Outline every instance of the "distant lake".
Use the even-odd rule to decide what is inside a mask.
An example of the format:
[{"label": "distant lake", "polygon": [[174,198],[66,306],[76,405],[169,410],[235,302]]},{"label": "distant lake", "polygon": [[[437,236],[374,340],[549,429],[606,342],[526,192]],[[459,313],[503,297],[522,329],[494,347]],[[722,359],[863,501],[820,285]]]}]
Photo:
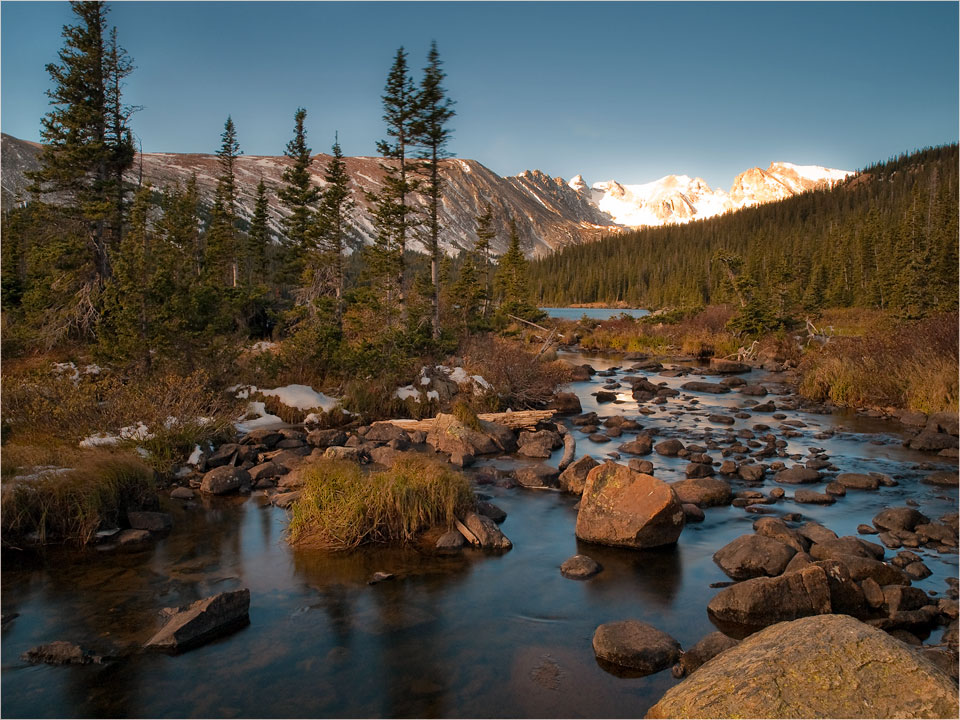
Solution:
[{"label": "distant lake", "polygon": [[566,307],[558,308],[544,307],[540,309],[548,313],[549,316],[553,318],[577,320],[585,315],[590,318],[595,319],[606,319],[619,316],[622,312],[634,317],[641,317],[650,314],[650,310],[642,309],[593,308],[578,308]]}]

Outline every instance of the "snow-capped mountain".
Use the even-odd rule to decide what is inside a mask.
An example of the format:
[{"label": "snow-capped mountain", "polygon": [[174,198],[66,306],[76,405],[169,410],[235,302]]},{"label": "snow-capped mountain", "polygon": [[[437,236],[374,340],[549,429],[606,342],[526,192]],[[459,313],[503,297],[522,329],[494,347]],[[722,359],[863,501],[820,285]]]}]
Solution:
[{"label": "snow-capped mountain", "polygon": [[613,180],[588,185],[581,175],[576,176],[567,184],[571,189],[605,213],[617,224],[631,227],[656,226],[707,218],[733,210],[764,203],[777,201],[815,188],[831,186],[853,173],[816,166],[800,166],[784,162],[773,162],[767,169],[753,168],[742,173],[736,177],[729,193],[719,189],[714,190],[701,178],[691,178],[686,175],[669,175],[649,183],[638,185],[625,185]]},{"label": "snow-capped mountain", "polygon": [[[441,171],[444,193],[440,210],[441,246],[448,255],[471,249],[476,240],[476,220],[487,203],[494,209],[496,236],[491,246],[497,255],[507,250],[509,218],[513,218],[528,256],[545,255],[567,245],[589,242],[632,227],[664,225],[705,218],[755,204],[776,201],[813,188],[836,183],[850,172],[776,162],[764,171],[756,167],[737,176],[729,193],[711,189],[703,179],[674,174],[642,185],[626,185],[612,180],[588,185],[580,174],[568,182],[535,169],[510,177],[501,177],[475,160],[453,158],[442,161]],[[148,182],[158,188],[177,183],[184,184],[195,174],[202,203],[212,206],[219,168],[214,154],[146,153],[136,158],[127,180]],[[283,183],[282,174],[291,162],[287,157],[241,155],[236,161],[239,215],[248,221],[252,217],[257,185],[262,177],[268,190],[271,229],[278,237],[282,235],[281,219],[287,211],[280,204],[275,193]],[[375,234],[368,192],[376,192],[383,182],[382,159],[374,157],[345,157],[355,209],[351,219],[356,232],[354,246],[373,242]],[[28,199],[26,172],[37,168],[40,145],[4,134],[0,140],[2,160],[2,203],[5,210],[18,200]],[[314,155],[311,168],[313,182],[322,188],[329,155]],[[411,250],[424,250],[421,240],[415,236],[408,242]]]}]

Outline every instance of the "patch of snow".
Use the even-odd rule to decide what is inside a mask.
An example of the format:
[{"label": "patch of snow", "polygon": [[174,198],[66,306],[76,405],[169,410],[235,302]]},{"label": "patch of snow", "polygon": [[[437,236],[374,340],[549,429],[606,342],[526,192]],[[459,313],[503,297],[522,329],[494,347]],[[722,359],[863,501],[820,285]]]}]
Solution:
[{"label": "patch of snow", "polygon": [[150,453],[144,448],[137,446],[136,449],[137,454],[142,458],[147,459],[150,457]]},{"label": "patch of snow", "polygon": [[139,421],[136,425],[124,427],[120,429],[120,437],[125,440],[146,440],[154,438],[154,434],[150,433],[146,425]]},{"label": "patch of snow", "polygon": [[193,451],[189,457],[186,462],[189,465],[198,465],[202,457],[202,451],[199,445],[195,445],[195,447]]},{"label": "patch of snow", "polygon": [[434,400],[439,401],[440,396],[438,391],[432,390],[426,393],[427,400]]},{"label": "patch of snow", "polygon": [[94,364],[88,364],[82,370],[83,374],[96,375],[101,374],[102,370],[98,365]]},{"label": "patch of snow", "polygon": [[164,420],[163,425],[165,429],[170,429],[178,425],[180,420],[173,416],[169,416]]},{"label": "patch of snow", "polygon": [[401,400],[405,400],[412,397],[416,402],[421,402],[421,392],[411,385],[397,388],[393,395]]},{"label": "patch of snow", "polygon": [[78,381],[80,373],[76,366],[73,362],[67,362],[65,363],[53,363],[54,372],[60,375],[67,373],[69,378],[75,382]]},{"label": "patch of snow", "polygon": [[475,383],[479,386],[484,389],[492,389],[492,385],[481,376],[479,375],[475,375],[471,377]]},{"label": "patch of snow", "polygon": [[272,351],[279,346],[277,343],[268,341],[259,341],[249,348],[249,352],[254,353],[262,353]]},{"label": "patch of snow", "polygon": [[21,481],[32,481],[44,478],[63,474],[71,471],[71,468],[62,468],[54,466],[38,466],[33,468],[34,472],[24,475],[17,475],[14,480]]},{"label": "patch of snow", "polygon": [[79,447],[84,448],[90,448],[108,446],[113,446],[120,442],[121,438],[117,436],[104,433],[98,433],[98,434],[90,436],[80,441]]},{"label": "patch of snow", "polygon": [[431,378],[425,375],[420,378],[420,383],[422,386],[426,386],[430,384],[431,382]]},{"label": "patch of snow", "polygon": [[[248,404],[247,412],[235,421],[234,425],[237,430],[242,433],[247,433],[255,428],[284,423],[280,417],[267,413],[264,402],[251,401]],[[250,419],[244,419],[251,414],[257,415],[257,417]]]},{"label": "patch of snow", "polygon": [[328,412],[338,405],[339,400],[314,390],[309,386],[297,384],[290,385],[269,390],[260,390],[261,394],[276,397],[285,405],[289,407],[304,410],[315,408]]},{"label": "patch of snow", "polygon": [[459,385],[468,382],[470,379],[470,377],[462,367],[455,367],[450,373],[450,379]]}]

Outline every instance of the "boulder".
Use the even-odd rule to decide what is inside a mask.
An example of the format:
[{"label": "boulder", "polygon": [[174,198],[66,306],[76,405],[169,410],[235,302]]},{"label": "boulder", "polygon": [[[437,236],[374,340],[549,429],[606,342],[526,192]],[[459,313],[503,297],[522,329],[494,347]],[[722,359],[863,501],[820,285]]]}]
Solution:
[{"label": "boulder", "polygon": [[576,536],[582,540],[603,544],[635,548],[646,548],[672,544],[678,540],[684,526],[684,513],[676,494],[670,486],[652,476],[637,473],[622,465],[609,461],[589,471],[587,478],[576,523]]},{"label": "boulder", "polygon": [[749,372],[752,368],[748,365],[744,363],[715,357],[710,359],[709,368],[712,373],[721,374],[736,374]]},{"label": "boulder", "polygon": [[541,430],[536,432],[525,431],[520,433],[517,441],[519,446],[518,454],[528,457],[535,458],[549,458],[553,450],[562,446],[562,440],[559,434],[555,432],[547,430]]},{"label": "boulder", "polygon": [[729,505],[732,499],[732,491],[729,483],[721,479],[710,477],[699,477],[675,482],[670,484],[681,503],[690,503],[702,508]]},{"label": "boulder", "polygon": [[313,447],[324,448],[332,446],[343,446],[347,441],[347,435],[343,431],[335,429],[328,429],[326,430],[315,430],[309,433],[306,438],[307,443]]},{"label": "boulder", "polygon": [[774,478],[775,482],[783,484],[807,484],[817,482],[821,476],[820,472],[812,469],[800,466],[794,466],[794,467],[777,472]]},{"label": "boulder", "polygon": [[495,422],[480,420],[481,429],[493,442],[502,452],[509,454],[515,452],[518,447],[517,439],[514,431],[508,427]]},{"label": "boulder", "polygon": [[138,511],[131,511],[127,513],[128,522],[131,528],[137,530],[146,530],[155,533],[164,533],[169,532],[172,526],[172,518],[170,514],[162,512]]},{"label": "boulder", "polygon": [[820,493],[806,489],[798,489],[794,494],[794,501],[803,504],[808,504],[829,505],[837,501],[834,495],[826,493]]},{"label": "boulder", "polygon": [[774,625],[752,636],[703,665],[692,677],[672,688],[648,712],[646,718],[697,717],[728,718],[738,717],[797,718],[829,717],[916,718],[957,716],[957,684],[923,657],[887,634],[846,615],[822,615]]},{"label": "boulder", "polygon": [[566,577],[574,579],[585,579],[594,575],[602,569],[600,565],[594,560],[587,555],[577,554],[564,561],[560,567],[561,573]]},{"label": "boulder", "polygon": [[754,534],[738,537],[716,552],[713,556],[714,562],[731,578],[739,581],[764,576],[771,577],[780,575],[796,553],[796,549],[775,539],[761,535]]},{"label": "boulder", "polygon": [[270,497],[270,502],[275,506],[284,509],[286,509],[293,505],[301,496],[301,491],[297,490],[292,491],[277,493]]},{"label": "boulder", "polygon": [[730,387],[724,384],[699,381],[691,381],[681,385],[681,389],[696,392],[700,392],[716,394],[730,393]]},{"label": "boulder", "polygon": [[600,464],[589,455],[585,455],[571,464],[559,475],[559,487],[564,491],[579,495],[582,494],[586,481],[587,476],[591,470]]},{"label": "boulder", "polygon": [[483,549],[498,550],[508,550],[512,547],[512,543],[500,530],[492,519],[477,513],[469,513],[461,520],[457,520],[457,529],[469,540]]},{"label": "boulder", "polygon": [[765,473],[765,469],[762,466],[754,464],[747,464],[739,466],[737,473],[741,479],[750,482],[757,482],[762,480]]},{"label": "boulder", "polygon": [[598,659],[616,666],[629,669],[644,675],[656,673],[673,665],[679,659],[681,652],[680,645],[674,638],[646,623],[636,620],[627,620],[604,624],[598,627],[593,636],[593,649]]},{"label": "boulder", "polygon": [[499,524],[503,522],[506,519],[507,515],[506,511],[493,504],[483,500],[478,500],[476,507],[478,513],[487,517]]},{"label": "boulder", "polygon": [[960,432],[960,417],[957,413],[951,412],[938,412],[929,416],[926,427],[927,431],[945,433],[956,437]]},{"label": "boulder", "polygon": [[193,489],[185,487],[176,487],[171,491],[170,496],[171,498],[183,500],[191,500],[195,497],[195,493]]},{"label": "boulder", "polygon": [[622,444],[617,448],[621,452],[636,455],[646,455],[651,453],[652,445],[652,440],[650,436],[646,435],[639,435],[635,440]]},{"label": "boulder", "polygon": [[284,437],[281,433],[273,429],[261,428],[256,428],[242,437],[240,441],[240,445],[263,445],[269,450],[274,448]]},{"label": "boulder", "polygon": [[400,440],[405,442],[409,442],[409,436],[403,429],[389,422],[374,422],[364,436],[365,440],[373,442],[381,442],[385,443],[394,440]]},{"label": "boulder", "polygon": [[753,384],[749,385],[746,385],[740,388],[739,392],[744,395],[761,397],[767,395],[768,391],[764,386],[757,384]]},{"label": "boulder", "polygon": [[840,538],[830,539],[815,543],[810,549],[810,554],[817,559],[823,559],[842,558],[846,556],[854,556],[882,560],[885,554],[882,546],[873,543],[854,536],[845,536]]},{"label": "boulder", "polygon": [[910,585],[910,580],[904,572],[886,563],[874,559],[849,555],[845,556],[841,555],[835,558],[843,563],[847,568],[853,580],[861,582],[869,577],[882,586],[891,585]]},{"label": "boulder", "polygon": [[553,409],[559,414],[577,414],[582,412],[582,407],[579,398],[575,393],[562,392],[556,394],[551,402],[548,406],[549,409]]},{"label": "boulder", "polygon": [[136,546],[148,542],[151,538],[151,533],[146,530],[127,529],[120,532],[117,536],[117,543],[121,546]]},{"label": "boulder", "polygon": [[759,577],[737,583],[721,591],[708,602],[708,616],[720,630],[732,635],[742,637],[765,626],[788,620],[831,612],[830,587],[824,568],[811,564],[796,571],[776,577]]},{"label": "boulder", "polygon": [[767,517],[757,519],[753,524],[753,529],[756,534],[768,537],[778,541],[791,547],[798,552],[804,552],[810,547],[810,541],[803,537],[796,531],[791,529],[779,518],[771,518]]},{"label": "boulder", "polygon": [[222,593],[199,600],[184,608],[176,609],[161,629],[145,644],[144,648],[174,652],[183,651],[202,644],[214,638],[248,624],[249,620],[250,590],[245,589]]},{"label": "boulder", "polygon": [[708,463],[696,462],[692,462],[685,467],[684,472],[687,478],[705,478],[713,475],[714,471],[712,465]]},{"label": "boulder", "polygon": [[938,471],[929,474],[922,479],[922,483],[937,486],[956,487],[960,482],[960,477],[957,472],[943,471]]},{"label": "boulder", "polygon": [[628,467],[636,472],[652,475],[654,472],[654,467],[652,462],[635,458],[628,460]]},{"label": "boulder", "polygon": [[668,439],[656,444],[653,449],[660,455],[671,457],[677,456],[680,451],[684,450],[684,445],[679,439]]},{"label": "boulder", "polygon": [[559,474],[557,469],[541,463],[540,464],[518,467],[514,472],[514,476],[517,482],[524,487],[533,488],[557,487]]},{"label": "boulder", "polygon": [[450,530],[441,535],[436,542],[435,547],[438,551],[451,553],[459,551],[463,547],[465,540],[462,534],[456,530]]},{"label": "boulder", "polygon": [[202,492],[216,495],[225,494],[237,490],[243,485],[249,483],[250,479],[249,473],[241,468],[230,466],[221,466],[209,471],[203,476],[200,488]]},{"label": "boulder", "polygon": [[262,479],[273,478],[289,473],[289,471],[286,467],[276,464],[270,461],[251,467],[248,472],[250,477],[251,482],[256,482]]},{"label": "boulder", "polygon": [[385,467],[392,467],[398,458],[405,454],[388,446],[381,446],[375,447],[369,450],[369,455],[372,462]]},{"label": "boulder", "polygon": [[227,443],[222,445],[211,455],[207,459],[207,468],[214,468],[226,465],[233,465],[239,456],[241,447],[238,443]]},{"label": "boulder", "polygon": [[483,432],[467,427],[452,415],[440,413],[437,417],[427,437],[427,443],[439,451],[451,454],[470,455],[477,455],[490,454],[498,452],[498,447],[491,437]]},{"label": "boulder", "polygon": [[909,448],[922,451],[936,451],[958,447],[958,440],[956,436],[947,433],[935,432],[925,429],[909,442]]},{"label": "boulder", "polygon": [[876,490],[879,486],[879,479],[873,476],[859,473],[842,473],[836,477],[836,482],[844,487],[849,489],[868,490]]},{"label": "boulder", "polygon": [[598,403],[603,403],[612,402],[617,399],[617,393],[610,391],[602,390],[595,393],[595,395]]},{"label": "boulder", "polygon": [[797,530],[798,534],[813,543],[822,543],[830,540],[837,539],[837,534],[820,524],[812,521],[806,523]]},{"label": "boulder", "polygon": [[331,446],[326,448],[323,454],[324,458],[339,460],[343,460],[358,463],[363,463],[367,461],[369,456],[366,450],[360,447]]},{"label": "boulder", "polygon": [[716,630],[702,639],[691,648],[683,653],[678,664],[675,668],[674,677],[680,677],[692,674],[704,664],[721,653],[737,645],[739,641],[728,636]]}]

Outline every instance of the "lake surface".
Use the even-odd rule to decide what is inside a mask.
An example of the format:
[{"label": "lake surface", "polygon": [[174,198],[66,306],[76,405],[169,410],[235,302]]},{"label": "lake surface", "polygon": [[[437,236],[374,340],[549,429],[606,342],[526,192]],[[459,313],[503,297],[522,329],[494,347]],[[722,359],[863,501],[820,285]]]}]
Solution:
[{"label": "lake surface", "polygon": [[552,318],[572,320],[577,320],[586,315],[588,318],[604,320],[624,314],[634,317],[642,317],[650,314],[650,310],[642,309],[591,308],[574,308],[564,307],[560,308],[542,307],[541,310],[545,312]]},{"label": "lake surface", "polygon": [[[2,613],[20,613],[2,628],[2,716],[11,717],[640,717],[676,682],[668,670],[645,678],[617,677],[599,667],[590,642],[598,624],[634,617],[655,625],[689,647],[713,630],[705,606],[715,592],[708,584],[729,580],[712,561],[714,551],[751,528],[756,516],[734,507],[709,508],[704,523],[687,525],[676,547],[650,551],[621,550],[580,543],[574,536],[577,498],[554,491],[478,487],[509,514],[501,527],[515,547],[501,556],[468,549],[460,556],[442,557],[413,549],[370,549],[351,553],[293,550],[284,541],[287,513],[266,503],[263,497],[204,498],[193,504],[166,501],[175,523],[171,535],[144,549],[110,553],[52,548],[40,555],[5,550],[2,560]],[[900,425],[855,416],[827,416],[786,412],[805,423],[801,437],[787,439],[789,452],[806,455],[810,446],[823,448],[841,471],[881,471],[898,479],[901,485],[872,492],[850,491],[833,506],[798,505],[788,499],[772,506],[778,514],[799,512],[845,536],[883,509],[913,499],[931,519],[957,510],[957,489],[921,485],[919,463],[956,469],[939,458],[902,448]],[[178,656],[135,653],[103,666],[29,666],[18,657],[37,644],[66,639],[105,653],[138,647],[162,625],[159,610],[243,586],[251,590],[250,626],[212,643]],[[707,414],[745,405],[745,396],[690,393],[699,403],[678,397],[642,416],[627,387],[619,389],[621,403],[598,404],[594,395],[606,378],[571,384],[586,411],[630,416],[662,437],[681,437],[685,443],[726,435],[728,428],[710,424]],[[914,585],[944,594],[947,578],[957,575],[957,554],[917,550],[934,575]],[[559,564],[577,552],[591,555],[605,569],[587,582],[562,577]],[[681,478],[686,460],[651,455],[657,477],[670,481]],[[575,429],[579,456],[587,452],[600,460],[631,435],[597,445]],[[761,422],[777,427],[770,414],[756,413],[749,419],[737,419],[733,431]],[[601,370],[616,364],[610,359],[564,354]],[[498,457],[484,463],[511,468],[528,460]],[[395,580],[367,585],[375,571],[394,572]],[[675,387],[692,378],[668,378],[641,373]],[[824,428],[837,431],[831,439],[812,439]],[[768,475],[763,491],[776,486]]]}]

